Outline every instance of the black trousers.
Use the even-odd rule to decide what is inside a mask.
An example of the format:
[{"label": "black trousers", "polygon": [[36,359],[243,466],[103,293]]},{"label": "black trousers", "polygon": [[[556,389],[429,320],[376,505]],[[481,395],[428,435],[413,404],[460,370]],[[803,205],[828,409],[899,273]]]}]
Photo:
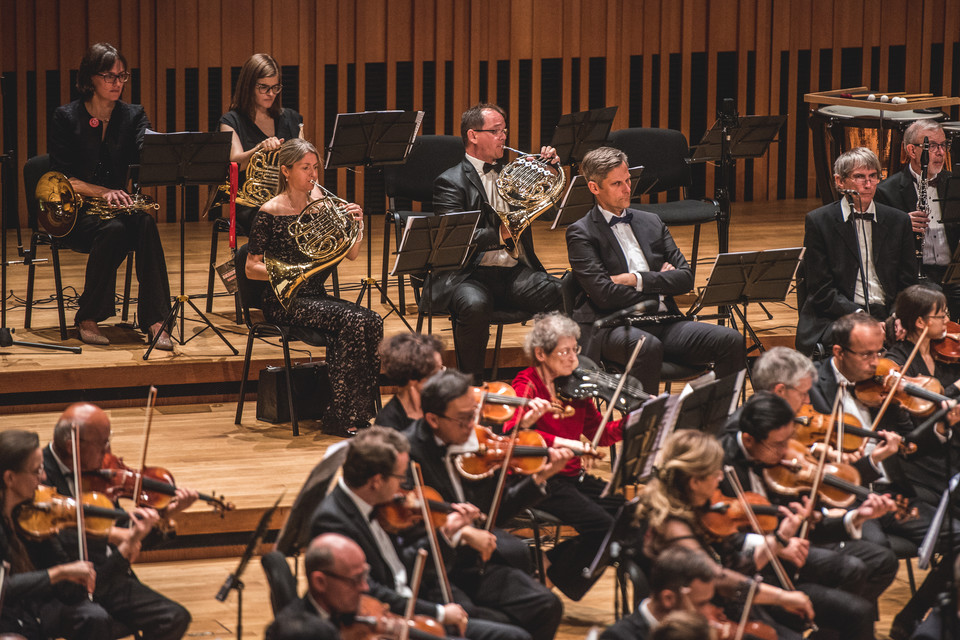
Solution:
[{"label": "black trousers", "polygon": [[[875,617],[877,599],[893,581],[896,576],[899,566],[897,558],[887,546],[869,541],[865,536],[861,539],[821,545],[824,549],[835,551],[846,557],[846,561],[859,562],[863,564],[864,578],[853,592],[867,600],[874,609]],[[814,565],[817,560],[808,558],[808,564]],[[837,560],[826,559],[826,564]],[[865,530],[869,524],[869,520],[865,525]]]},{"label": "black trousers", "polygon": [[560,280],[541,271],[531,269],[522,263],[510,268],[496,267],[479,267],[454,289],[448,308],[455,320],[454,331],[460,370],[478,379],[483,374],[491,314],[498,310],[518,310],[536,313],[558,310],[562,308]]},{"label": "black trousers", "polygon": [[600,354],[603,359],[625,367],[638,340],[646,338],[630,373],[642,383],[644,390],[652,394],[658,393],[662,363],[666,360],[678,364],[696,367],[714,363],[717,379],[736,372],[745,367],[745,349],[742,336],[736,331],[728,327],[692,321],[680,321],[641,328],[624,326],[598,332],[594,338],[600,341]]},{"label": "black trousers", "polygon": [[536,505],[537,509],[554,515],[566,525],[573,527],[579,535],[565,540],[547,552],[551,565],[547,571],[550,581],[567,596],[578,601],[590,586],[588,581],[583,578],[582,570],[590,565],[599,550],[605,535],[615,522],[613,516],[625,500],[618,494],[602,499],[598,497],[607,483],[593,475],[584,475],[581,482],[579,477],[562,476],[556,475],[547,481],[548,496]]},{"label": "black trousers", "polygon": [[101,322],[116,314],[116,282],[117,270],[130,251],[134,251],[135,265],[139,288],[137,294],[137,323],[143,332],[152,325],[163,320],[171,308],[169,283],[163,248],[155,221],[151,215],[143,212],[120,216],[106,221],[92,215],[81,215],[73,230],[62,240],[70,249],[88,254],[83,291],[79,298],[79,306],[74,323],[90,320]]}]

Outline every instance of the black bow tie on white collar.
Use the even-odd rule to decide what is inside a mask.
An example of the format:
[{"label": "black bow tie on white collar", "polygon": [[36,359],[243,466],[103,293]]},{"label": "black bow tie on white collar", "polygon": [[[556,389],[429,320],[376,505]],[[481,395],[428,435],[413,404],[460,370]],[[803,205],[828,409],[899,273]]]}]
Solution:
[{"label": "black bow tie on white collar", "polygon": [[485,175],[491,171],[499,172],[501,165],[494,163],[483,163],[482,171]]},{"label": "black bow tie on white collar", "polygon": [[862,220],[872,222],[876,219],[873,213],[866,212],[862,213],[858,212],[852,212],[851,217],[855,220]]},{"label": "black bow tie on white collar", "polygon": [[618,216],[612,216],[609,222],[609,225],[612,229],[616,225],[620,223],[628,224],[633,220],[633,215],[631,211],[627,211]]}]

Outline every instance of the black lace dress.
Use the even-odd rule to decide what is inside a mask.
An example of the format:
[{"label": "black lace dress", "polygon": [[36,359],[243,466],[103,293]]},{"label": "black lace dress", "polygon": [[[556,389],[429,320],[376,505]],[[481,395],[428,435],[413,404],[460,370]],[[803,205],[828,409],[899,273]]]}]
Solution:
[{"label": "black lace dress", "polygon": [[[331,338],[326,354],[333,394],[331,405],[324,418],[324,430],[342,433],[352,427],[364,427],[374,415],[374,402],[380,365],[378,346],[383,336],[383,322],[379,314],[364,307],[328,295],[323,285],[333,266],[310,279],[300,287],[288,310],[284,309],[270,287],[265,288],[262,309],[268,320],[281,324],[308,326],[328,333]],[[275,215],[259,212],[250,231],[248,250],[250,255],[262,255],[268,250],[273,257],[288,263],[302,263],[312,261],[301,252],[288,232],[289,225],[297,219],[297,215]]]}]

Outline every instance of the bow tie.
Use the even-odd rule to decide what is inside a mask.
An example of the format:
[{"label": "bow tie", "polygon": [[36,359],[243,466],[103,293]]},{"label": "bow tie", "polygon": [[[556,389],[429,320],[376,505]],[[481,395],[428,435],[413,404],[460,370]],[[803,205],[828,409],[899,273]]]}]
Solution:
[{"label": "bow tie", "polygon": [[609,224],[610,227],[613,228],[620,223],[628,224],[632,221],[633,217],[633,213],[628,211],[619,216],[614,216],[610,219]]},{"label": "bow tie", "polygon": [[857,220],[862,220],[870,222],[874,222],[874,214],[870,213],[866,213],[852,212],[851,215],[852,219]]},{"label": "bow tie", "polygon": [[493,163],[484,163],[482,169],[483,174],[487,174],[491,171],[499,172],[500,168],[500,165]]}]

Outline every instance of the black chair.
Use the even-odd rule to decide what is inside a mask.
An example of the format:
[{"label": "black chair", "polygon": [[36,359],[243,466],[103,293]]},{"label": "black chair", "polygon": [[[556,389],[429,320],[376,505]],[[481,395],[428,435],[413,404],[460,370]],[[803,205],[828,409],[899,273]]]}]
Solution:
[{"label": "black chair", "polygon": [[691,198],[687,192],[692,186],[692,178],[688,162],[689,152],[687,141],[682,132],[668,129],[642,128],[630,128],[611,132],[609,139],[610,144],[627,153],[629,166],[642,165],[644,168],[636,194],[681,190],[681,200],[646,205],[635,200],[634,207],[654,213],[668,226],[694,226],[694,237],[690,263],[694,277],[696,276],[701,224],[716,221],[719,233],[722,222],[719,203],[713,200]]},{"label": "black chair", "polygon": [[243,318],[248,330],[248,335],[235,419],[235,425],[241,423],[244,400],[254,340],[254,338],[279,337],[283,351],[289,410],[292,422],[292,431],[294,436],[299,436],[298,416],[293,396],[292,371],[289,343],[293,341],[301,341],[316,347],[327,347],[328,339],[326,334],[316,329],[298,326],[278,325],[253,317],[251,310],[260,308],[263,291],[269,284],[265,281],[249,280],[246,276],[244,267],[247,256],[247,245],[243,245],[236,252],[236,279]]},{"label": "black chair", "polygon": [[282,552],[274,550],[264,554],[261,558],[261,564],[267,579],[270,595],[272,610],[275,617],[289,604],[298,598],[297,581],[290,569],[287,558]]},{"label": "black chair", "polygon": [[[62,248],[69,249],[61,240],[40,229],[39,220],[39,205],[34,195],[40,178],[51,169],[50,155],[44,154],[28,159],[24,166],[23,175],[29,224],[31,231],[31,239],[29,253],[31,260],[28,265],[26,301],[24,324],[25,329],[31,328],[36,264],[32,261],[36,258],[38,245],[46,245],[50,247],[54,275],[61,340],[67,340],[67,332],[59,251]],[[127,254],[121,321],[127,323],[129,312],[129,304],[133,266],[133,251]]]},{"label": "black chair", "polygon": [[[491,380],[497,380],[499,369],[499,358],[501,350],[504,326],[508,324],[525,324],[533,318],[535,314],[520,310],[495,310],[489,314],[489,325],[496,325],[496,334],[491,375]],[[457,361],[457,368],[461,370],[460,353],[456,338],[456,318],[452,314],[450,318],[453,329],[455,354]],[[421,326],[418,321],[418,332]]]},{"label": "black chair", "polygon": [[[390,225],[394,227],[398,247],[408,218],[415,215],[432,215],[433,182],[444,171],[460,163],[465,155],[461,137],[441,135],[422,135],[416,139],[404,164],[386,165],[383,170],[385,191],[388,199],[388,208],[384,217],[384,238],[381,282],[385,288],[381,303],[385,303],[390,262]],[[401,314],[405,314],[405,296],[404,275],[397,275],[398,307]],[[419,305],[419,286],[422,282],[422,277],[416,281],[411,277],[415,298]],[[412,201],[420,203],[423,211],[414,211],[402,208],[412,205]]]}]

